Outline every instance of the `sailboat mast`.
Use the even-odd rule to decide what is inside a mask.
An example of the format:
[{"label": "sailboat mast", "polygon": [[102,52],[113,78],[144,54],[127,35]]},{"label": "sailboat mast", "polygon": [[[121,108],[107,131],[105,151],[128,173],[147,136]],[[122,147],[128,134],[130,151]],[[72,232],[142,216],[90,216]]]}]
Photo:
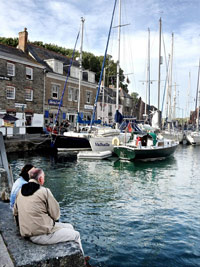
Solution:
[{"label": "sailboat mast", "polygon": [[104,123],[104,100],[105,86],[105,66],[104,68],[103,77],[102,92],[102,126]]},{"label": "sailboat mast", "polygon": [[197,87],[197,115],[196,126],[196,130],[199,131],[199,112],[200,108],[199,110],[200,102],[200,58],[199,61],[199,67],[198,72]]},{"label": "sailboat mast", "polygon": [[176,84],[175,82],[174,88],[174,92],[173,105],[173,114],[172,119],[175,120],[176,118]]},{"label": "sailboat mast", "polygon": [[[81,40],[80,51],[79,66],[79,86],[78,101],[78,115],[79,117],[80,109],[80,99],[81,89],[82,73],[82,58],[83,42],[83,38],[84,22],[85,20],[82,16],[81,18]],[[77,121],[77,131],[79,131],[79,124]]]},{"label": "sailboat mast", "polygon": [[[118,34],[118,52],[117,69],[117,76],[116,93],[116,113],[119,109],[119,84],[120,68],[120,43],[121,27],[121,0],[119,0],[119,17]],[[118,130],[119,125],[118,121],[117,123],[116,121],[116,127]]]},{"label": "sailboat mast", "polygon": [[148,27],[148,53],[147,66],[146,81],[146,94],[145,109],[145,119],[147,119],[147,101],[149,106],[150,106],[150,30]]},{"label": "sailboat mast", "polygon": [[169,89],[169,120],[171,123],[172,115],[172,78],[173,62],[173,53],[174,39],[174,35],[172,32],[172,40],[171,55],[170,70],[170,74]]},{"label": "sailboat mast", "polygon": [[162,22],[160,17],[159,24],[159,61],[158,76],[158,110],[160,110],[160,74],[161,58],[161,36]]}]

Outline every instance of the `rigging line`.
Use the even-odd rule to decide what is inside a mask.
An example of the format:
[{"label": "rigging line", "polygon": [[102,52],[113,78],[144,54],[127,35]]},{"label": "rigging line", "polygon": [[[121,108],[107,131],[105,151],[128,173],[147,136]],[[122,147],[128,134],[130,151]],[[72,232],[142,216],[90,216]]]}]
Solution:
[{"label": "rigging line", "polygon": [[161,111],[163,114],[163,108],[164,104],[165,94],[167,83],[169,69],[170,55],[169,57],[167,67],[166,74],[166,78],[165,83],[163,96],[162,107]]},{"label": "rigging line", "polygon": [[108,46],[111,32],[113,21],[115,11],[117,0],[115,0],[112,16],[110,26],[108,37],[107,41],[106,48],[104,56],[104,60],[103,60],[101,72],[98,86],[96,97],[93,109],[93,113],[92,118],[90,125],[90,129],[92,126],[93,122],[95,118],[95,114],[97,105],[98,98],[100,90],[101,84],[104,68],[105,63],[107,54]]},{"label": "rigging line", "polygon": [[198,99],[199,95],[198,97],[199,92],[199,88],[200,74],[200,57],[199,60],[199,66],[198,71],[197,86],[196,94],[195,109],[195,113],[197,109]]},{"label": "rigging line", "polygon": [[166,72],[168,72],[167,58],[166,53],[165,43],[164,38],[163,30],[161,28],[161,32],[163,43],[163,48],[165,57],[166,67]]},{"label": "rigging line", "polygon": [[65,82],[62,94],[59,105],[57,114],[54,124],[54,128],[56,125],[56,124],[59,114],[63,99],[66,88],[67,82],[70,75],[70,71],[73,61],[75,53],[76,45],[79,37],[80,31],[81,30],[79,30],[76,40],[72,56],[70,60],[70,64],[68,70],[67,76]]},{"label": "rigging line", "polygon": [[[76,47],[80,32],[80,29],[77,35],[74,48],[72,56],[70,60],[70,64],[68,70],[67,75],[64,86],[62,94],[59,105],[57,114],[55,119],[54,124],[52,131],[53,133],[53,129],[54,130],[56,126],[56,122],[57,122],[60,111],[60,110],[62,103],[64,95],[66,88],[67,82],[70,75],[70,71],[73,61],[75,53],[75,51]],[[51,143],[52,147],[54,145],[55,141],[55,140],[54,138],[54,142]]]},{"label": "rigging line", "polygon": [[39,145],[45,142],[52,137],[49,136],[47,137],[42,141],[38,143],[37,142],[33,142],[29,140],[26,140],[27,142],[35,145]]}]

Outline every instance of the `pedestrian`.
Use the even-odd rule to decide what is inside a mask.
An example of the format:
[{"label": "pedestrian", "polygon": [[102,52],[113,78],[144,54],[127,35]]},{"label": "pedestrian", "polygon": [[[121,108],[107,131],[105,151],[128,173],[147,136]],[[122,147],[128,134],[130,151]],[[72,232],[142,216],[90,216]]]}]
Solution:
[{"label": "pedestrian", "polygon": [[17,195],[23,184],[28,183],[29,179],[29,173],[32,168],[34,168],[35,167],[31,164],[26,164],[22,169],[19,175],[21,176],[14,182],[14,183],[12,187],[11,193],[10,196],[10,207],[13,208],[14,206],[15,200]]},{"label": "pedestrian", "polygon": [[[69,241],[74,241],[78,243],[81,250],[84,256],[84,254],[80,238],[80,235],[78,231],[74,230],[73,226],[69,223],[64,223],[58,222],[60,215],[60,208],[58,203],[49,189],[43,186],[45,179],[45,175],[43,169],[33,169],[30,173],[30,179],[28,183],[23,185],[17,196],[16,201],[14,207],[14,216],[19,216],[19,228],[21,236],[30,238],[33,243],[45,245],[55,244],[57,243]],[[88,262],[89,258],[85,256],[85,265],[90,266]]]}]

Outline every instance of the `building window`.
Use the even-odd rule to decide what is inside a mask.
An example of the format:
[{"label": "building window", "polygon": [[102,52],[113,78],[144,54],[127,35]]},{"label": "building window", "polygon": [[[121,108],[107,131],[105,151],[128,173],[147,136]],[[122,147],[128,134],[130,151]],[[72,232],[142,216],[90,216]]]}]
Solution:
[{"label": "building window", "polygon": [[52,98],[55,99],[59,99],[59,95],[60,85],[56,84],[52,84]]},{"label": "building window", "polygon": [[82,74],[82,78],[84,81],[88,81],[88,72],[86,71],[85,70]]},{"label": "building window", "polygon": [[77,102],[78,100],[79,93],[79,89],[74,89],[74,101]]},{"label": "building window", "polygon": [[12,63],[7,63],[7,75],[10,76],[15,76],[15,65]]},{"label": "building window", "polygon": [[6,89],[6,95],[7,99],[15,99],[15,88],[10,86],[7,86]]},{"label": "building window", "polygon": [[33,80],[33,69],[28,67],[26,67],[26,79],[31,80]]},{"label": "building window", "polygon": [[73,88],[68,88],[68,100],[71,101],[73,100]]},{"label": "building window", "polygon": [[33,114],[29,113],[26,113],[25,116],[25,122],[26,126],[31,126],[32,124],[32,118]]},{"label": "building window", "polygon": [[25,100],[30,101],[34,100],[33,99],[33,90],[31,89],[25,89]]},{"label": "building window", "polygon": [[92,92],[88,91],[86,91],[86,103],[91,103],[92,97]]}]

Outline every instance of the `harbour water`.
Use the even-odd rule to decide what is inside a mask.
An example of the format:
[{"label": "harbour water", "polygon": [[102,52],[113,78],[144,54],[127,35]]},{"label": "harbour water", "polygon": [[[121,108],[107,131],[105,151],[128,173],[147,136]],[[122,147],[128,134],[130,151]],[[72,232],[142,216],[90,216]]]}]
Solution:
[{"label": "harbour water", "polygon": [[200,152],[200,147],[184,146],[180,145],[174,155],[166,160],[151,162],[129,162],[119,161],[115,158],[99,161],[89,161],[83,160],[77,161],[76,155],[60,154],[55,157],[50,155],[29,153],[21,155],[9,154],[8,158],[15,179],[17,178],[20,170],[25,163],[31,163],[38,167],[43,168],[46,174],[46,186],[49,187],[60,204],[61,208],[61,221],[72,223],[81,235],[84,250],[86,255],[91,255],[91,265],[109,267],[155,266],[200,266],[200,170],[199,166]]}]

